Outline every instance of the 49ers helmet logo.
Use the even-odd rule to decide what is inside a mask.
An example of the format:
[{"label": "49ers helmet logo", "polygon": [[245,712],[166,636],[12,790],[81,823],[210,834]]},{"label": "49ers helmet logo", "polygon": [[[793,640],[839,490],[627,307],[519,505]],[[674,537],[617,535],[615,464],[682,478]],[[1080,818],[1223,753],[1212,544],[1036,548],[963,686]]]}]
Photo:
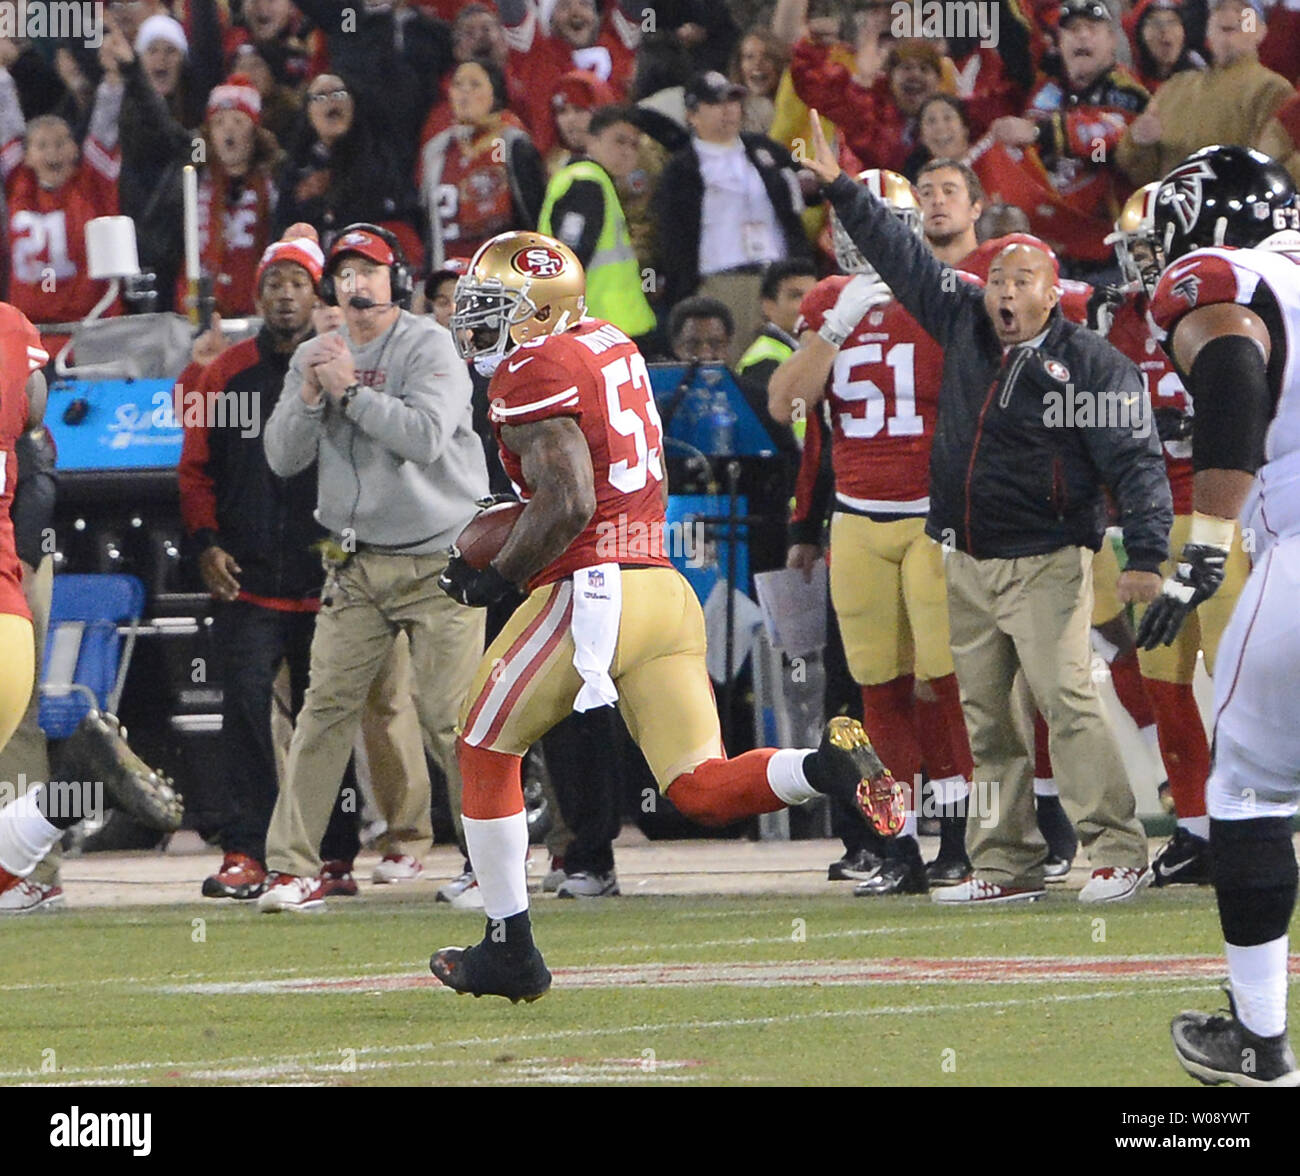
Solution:
[{"label": "49ers helmet logo", "polygon": [[518,272],[534,278],[553,278],[561,274],[565,266],[565,258],[557,251],[547,246],[532,246],[514,254],[511,260],[511,266]]},{"label": "49ers helmet logo", "polygon": [[1216,175],[1207,160],[1196,160],[1188,162],[1169,173],[1161,183],[1157,196],[1157,203],[1170,207],[1183,233],[1190,233],[1200,216],[1204,200],[1203,181],[1217,179]]}]

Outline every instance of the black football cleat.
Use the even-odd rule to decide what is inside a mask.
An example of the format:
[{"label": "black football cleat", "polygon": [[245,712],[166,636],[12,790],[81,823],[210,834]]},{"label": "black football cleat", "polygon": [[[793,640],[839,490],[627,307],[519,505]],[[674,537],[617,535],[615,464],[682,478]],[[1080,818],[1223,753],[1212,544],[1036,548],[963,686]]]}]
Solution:
[{"label": "black football cleat", "polygon": [[955,886],[965,881],[973,874],[973,867],[968,858],[946,857],[941,853],[936,859],[926,865],[926,873],[930,885],[936,887]]},{"label": "black football cleat", "polygon": [[886,860],[877,874],[872,878],[854,887],[854,897],[870,897],[929,893],[929,881],[926,867],[920,855],[919,848],[914,838],[906,837],[895,843],[895,855]]},{"label": "black football cleat", "polygon": [[461,994],[502,996],[514,1003],[537,1001],[551,988],[552,978],[540,952],[534,946],[521,965],[515,967],[502,957],[502,952],[480,944],[469,948],[446,947],[435,952],[430,961],[430,971],[443,984]]},{"label": "black football cleat", "polygon": [[873,877],[880,870],[884,859],[867,849],[863,848],[855,852],[846,853],[841,859],[830,864],[828,868],[828,881],[850,880],[857,881],[865,881]]},{"label": "black football cleat", "polygon": [[1209,841],[1194,834],[1182,827],[1177,827],[1173,836],[1156,855],[1151,864],[1153,875],[1153,886],[1158,887],[1181,884],[1204,885],[1212,884],[1212,855]]},{"label": "black football cleat", "polygon": [[905,813],[905,800],[902,786],[894,779],[878,756],[860,722],[845,716],[835,716],[827,722],[816,756],[825,766],[833,788],[868,821],[881,837],[893,837],[902,830]]},{"label": "black football cleat", "polygon": [[1182,1012],[1171,1021],[1171,1033],[1176,1057],[1187,1072],[1205,1085],[1231,1084],[1244,1087],[1300,1087],[1300,1071],[1285,1032],[1275,1037],[1261,1037],[1248,1030],[1237,1018],[1231,991],[1225,985],[1230,1007],[1226,1014],[1211,1015],[1193,1011]]}]

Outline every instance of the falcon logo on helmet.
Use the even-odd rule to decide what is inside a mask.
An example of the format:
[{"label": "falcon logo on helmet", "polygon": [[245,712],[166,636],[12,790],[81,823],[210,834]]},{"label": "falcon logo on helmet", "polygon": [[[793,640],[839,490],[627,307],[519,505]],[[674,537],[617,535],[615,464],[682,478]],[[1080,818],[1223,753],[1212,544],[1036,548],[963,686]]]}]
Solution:
[{"label": "falcon logo on helmet", "polygon": [[1173,293],[1186,301],[1191,306],[1195,306],[1197,302],[1201,280],[1195,273],[1189,273],[1173,283],[1171,288]]},{"label": "falcon logo on helmet", "polygon": [[1203,181],[1217,178],[1214,171],[1207,160],[1192,160],[1181,165],[1168,174],[1161,183],[1157,199],[1159,204],[1170,208],[1184,233],[1190,233],[1200,216],[1204,200]]}]

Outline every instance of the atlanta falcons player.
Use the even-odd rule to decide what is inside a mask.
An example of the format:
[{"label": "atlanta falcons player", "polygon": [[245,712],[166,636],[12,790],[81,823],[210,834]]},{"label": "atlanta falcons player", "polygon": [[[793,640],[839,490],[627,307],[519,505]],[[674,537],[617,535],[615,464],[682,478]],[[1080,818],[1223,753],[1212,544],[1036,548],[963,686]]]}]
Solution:
[{"label": "atlanta falcons player", "polygon": [[1171,643],[1191,611],[1215,593],[1223,581],[1238,515],[1254,565],[1222,639],[1215,679],[1214,761],[1207,787],[1214,882],[1227,953],[1229,1010],[1222,1016],[1183,1012],[1171,1024],[1175,1054],[1188,1071],[1206,1084],[1300,1086],[1300,1072],[1286,1034],[1288,926],[1297,894],[1297,868],[1289,824],[1300,802],[1300,707],[1294,686],[1300,643],[1295,611],[1300,583],[1300,201],[1289,175],[1268,157],[1243,147],[1201,148],[1165,177],[1155,198],[1156,247],[1163,270],[1150,308],[1193,401],[1194,514],[1177,568],[1143,618],[1137,639],[1143,648]]}]

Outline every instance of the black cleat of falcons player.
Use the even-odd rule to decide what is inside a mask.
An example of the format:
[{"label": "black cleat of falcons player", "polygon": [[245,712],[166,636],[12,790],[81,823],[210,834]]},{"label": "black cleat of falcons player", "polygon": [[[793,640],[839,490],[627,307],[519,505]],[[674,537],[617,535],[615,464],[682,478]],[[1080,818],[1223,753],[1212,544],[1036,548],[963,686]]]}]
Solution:
[{"label": "black cleat of falcons player", "polygon": [[1177,1015],[1170,1025],[1176,1057],[1188,1073],[1206,1085],[1231,1084],[1244,1087],[1300,1087],[1300,1071],[1285,1032],[1276,1037],[1266,1038],[1254,1034],[1240,1022],[1230,988],[1225,985],[1230,1008],[1224,1014],[1212,1015],[1189,1011]]},{"label": "black cleat of falcons player", "polygon": [[468,948],[446,947],[435,952],[430,960],[430,971],[441,983],[461,994],[502,996],[516,1004],[521,1000],[530,1003],[539,999],[549,991],[553,980],[540,952],[535,946],[518,961],[512,959],[505,949],[486,941]]}]

